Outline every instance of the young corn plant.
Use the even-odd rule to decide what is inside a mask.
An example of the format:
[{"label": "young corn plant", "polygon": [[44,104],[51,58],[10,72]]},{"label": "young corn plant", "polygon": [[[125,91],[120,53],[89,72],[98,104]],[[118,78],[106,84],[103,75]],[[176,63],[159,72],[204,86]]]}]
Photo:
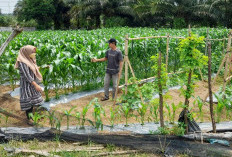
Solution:
[{"label": "young corn plant", "polygon": [[174,124],[175,120],[176,110],[182,105],[180,104],[181,102],[177,105],[174,104],[176,103],[173,103],[171,104],[172,108],[172,119],[171,123]]},{"label": "young corn plant", "polygon": [[77,119],[77,124],[76,128],[78,128],[79,125],[80,127],[80,123],[81,117],[80,119],[81,115],[80,112],[77,111],[75,115],[76,121]]},{"label": "young corn plant", "polygon": [[55,125],[56,129],[55,136],[56,134],[55,139],[58,143],[59,142],[61,134],[61,125],[63,117],[61,114],[58,118],[56,116],[55,121]]},{"label": "young corn plant", "polygon": [[103,129],[103,125],[101,115],[104,115],[105,117],[105,112],[102,106],[98,103],[98,99],[96,97],[93,101],[93,105],[94,109],[93,115],[95,122],[95,126],[97,129],[97,131],[100,127],[101,129],[102,131]]},{"label": "young corn plant", "polygon": [[145,116],[147,112],[148,106],[149,108],[148,104],[142,103],[141,102],[138,106],[137,112],[139,113],[140,117],[141,125],[144,125],[144,122]]},{"label": "young corn plant", "polygon": [[124,115],[126,119],[126,126],[125,124],[126,127],[129,126],[128,123],[128,118],[130,117],[130,113],[129,113],[131,109],[131,105],[130,105],[127,103],[123,103],[121,107],[121,110]]},{"label": "young corn plant", "polygon": [[49,121],[51,128],[53,128],[55,123],[55,110],[52,111],[47,113],[49,113],[49,115],[47,115],[47,117],[49,120]]},{"label": "young corn plant", "polygon": [[118,115],[116,114],[120,114],[119,107],[113,108],[112,106],[110,109],[110,122],[112,129],[114,127],[114,123],[116,118],[117,118]]},{"label": "young corn plant", "polygon": [[167,110],[168,111],[167,116],[170,123],[172,122],[172,112],[170,107],[169,104],[165,103],[165,107]]},{"label": "young corn plant", "polygon": [[86,115],[88,111],[91,106],[91,102],[83,108],[82,112],[81,116],[82,114],[81,128],[79,129],[84,129],[85,127],[84,126],[86,119]]},{"label": "young corn plant", "polygon": [[219,95],[221,94],[218,95],[214,94],[214,95],[216,98],[218,102],[216,108],[216,115],[217,113],[216,123],[219,123],[221,120],[222,112],[225,106],[226,101],[225,103],[226,99],[223,98],[223,96],[224,94]]},{"label": "young corn plant", "polygon": [[150,106],[150,114],[153,119],[154,123],[158,123],[159,121],[159,117],[158,119],[159,113],[159,99],[153,99],[152,101],[151,99]]},{"label": "young corn plant", "polygon": [[72,110],[76,108],[76,106],[74,106],[69,110],[65,110],[64,113],[66,115],[67,121],[67,131],[69,128],[69,121],[70,123],[69,119],[71,115],[71,112],[74,111]]},{"label": "young corn plant", "polygon": [[33,113],[35,114],[31,113],[30,112],[29,117],[31,117],[33,121],[33,126],[34,124],[37,129],[39,125],[39,120],[41,120],[44,116],[45,115],[41,115],[37,112]]},{"label": "young corn plant", "polygon": [[204,104],[200,97],[198,96],[194,101],[193,103],[194,105],[197,104],[199,111],[200,122],[203,122],[203,109],[202,109]]}]

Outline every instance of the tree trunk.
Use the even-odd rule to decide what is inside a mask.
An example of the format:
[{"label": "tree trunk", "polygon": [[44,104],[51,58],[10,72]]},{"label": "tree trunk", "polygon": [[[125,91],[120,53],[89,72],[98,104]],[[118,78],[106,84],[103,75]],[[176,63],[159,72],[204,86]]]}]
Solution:
[{"label": "tree trunk", "polygon": [[214,117],[213,106],[213,99],[212,95],[211,82],[211,43],[208,43],[208,83],[209,93],[210,111],[212,123],[213,132],[216,133],[216,126]]},{"label": "tree trunk", "polygon": [[163,127],[164,127],[163,111],[163,99],[162,90],[161,75],[161,52],[159,52],[158,67],[158,79],[159,93],[159,99],[160,107],[159,105],[160,119],[160,126]]},{"label": "tree trunk", "polygon": [[[186,130],[186,133],[188,133],[188,117],[187,113],[189,105],[189,100],[190,96],[185,96],[185,102],[184,106],[185,104],[184,113],[184,120],[186,127],[185,126]],[[187,87],[186,92],[187,93],[191,92],[190,91],[191,82],[192,70],[190,69],[188,77],[188,83],[186,89]]]}]

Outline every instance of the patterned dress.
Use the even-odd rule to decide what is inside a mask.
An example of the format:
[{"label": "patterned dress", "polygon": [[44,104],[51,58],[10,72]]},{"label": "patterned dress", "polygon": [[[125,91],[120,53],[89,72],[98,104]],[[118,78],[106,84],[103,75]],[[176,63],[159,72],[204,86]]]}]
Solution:
[{"label": "patterned dress", "polygon": [[36,81],[37,80],[35,75],[32,71],[25,63],[21,62],[19,62],[20,80],[20,102],[21,110],[26,111],[24,110],[28,110],[35,105],[39,105],[43,103],[43,99],[40,92],[36,91],[35,87],[31,84],[32,81]]}]

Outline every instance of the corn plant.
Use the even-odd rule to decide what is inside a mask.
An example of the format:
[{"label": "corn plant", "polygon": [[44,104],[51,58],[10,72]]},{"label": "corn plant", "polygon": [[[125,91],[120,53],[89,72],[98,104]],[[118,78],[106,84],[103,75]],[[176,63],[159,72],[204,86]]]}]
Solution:
[{"label": "corn plant", "polygon": [[86,120],[86,115],[88,111],[91,106],[91,103],[93,102],[91,102],[83,108],[82,112],[81,116],[82,114],[81,128],[82,129],[84,129],[84,125]]},{"label": "corn plant", "polygon": [[216,115],[217,113],[216,123],[219,123],[221,121],[221,117],[224,106],[225,108],[226,99],[223,98],[223,94],[219,95],[221,94],[218,95],[214,94],[214,95],[216,98],[218,102],[216,108]]},{"label": "corn plant", "polygon": [[47,117],[49,120],[49,121],[51,128],[53,128],[55,123],[55,111],[54,110],[50,112],[49,113],[48,111],[49,115],[47,115]]},{"label": "corn plant", "polygon": [[95,126],[97,129],[98,130],[101,126],[101,130],[103,130],[103,125],[101,117],[101,115],[104,115],[105,117],[105,112],[102,106],[98,103],[98,99],[96,97],[93,101],[93,106],[94,110],[93,115],[95,122]]},{"label": "corn plant", "polygon": [[121,110],[124,115],[124,116],[126,119],[126,124],[125,125],[126,127],[129,126],[128,123],[128,119],[130,116],[131,105],[130,105],[127,103],[123,103],[121,107]]},{"label": "corn plant", "polygon": [[193,105],[197,104],[199,111],[199,113],[200,121],[203,122],[203,109],[202,108],[204,104],[200,97],[198,96],[194,101],[193,103],[195,104]]},{"label": "corn plant", "polygon": [[174,105],[176,104],[174,103],[171,104],[172,108],[172,118],[171,123],[174,124],[175,119],[176,111],[181,105],[181,101],[178,105]]},{"label": "corn plant", "polygon": [[120,113],[119,108],[120,107],[113,108],[112,106],[110,109],[110,122],[112,129],[114,126],[115,119],[119,116]]},{"label": "corn plant", "polygon": [[80,119],[81,115],[80,112],[77,111],[75,115],[75,119],[76,118],[78,123],[77,124],[76,128],[78,128],[79,125],[80,127]]},{"label": "corn plant", "polygon": [[41,115],[37,112],[33,113],[35,114],[31,113],[30,112],[29,117],[31,117],[33,121],[33,126],[34,124],[37,129],[39,125],[39,120],[41,120],[44,116],[45,115]]},{"label": "corn plant", "polygon": [[167,116],[170,123],[172,122],[172,112],[170,107],[169,104],[165,103],[165,107],[167,110],[168,111]]},{"label": "corn plant", "polygon": [[61,126],[62,120],[63,118],[61,114],[60,116],[55,118],[55,125],[56,129],[55,136],[55,140],[58,142],[60,140],[61,132]]},{"label": "corn plant", "polygon": [[152,101],[151,99],[150,106],[150,114],[153,119],[154,123],[158,123],[159,119],[158,120],[159,108],[159,99],[153,99]]},{"label": "corn plant", "polygon": [[76,108],[76,106],[74,106],[69,110],[65,110],[64,113],[66,115],[67,119],[67,131],[69,128],[69,117],[71,116],[71,112],[74,111],[72,110]]},{"label": "corn plant", "polygon": [[149,105],[144,103],[139,103],[138,105],[137,112],[139,113],[140,117],[141,125],[144,125],[144,121],[146,113],[147,113],[147,108],[148,110]]}]

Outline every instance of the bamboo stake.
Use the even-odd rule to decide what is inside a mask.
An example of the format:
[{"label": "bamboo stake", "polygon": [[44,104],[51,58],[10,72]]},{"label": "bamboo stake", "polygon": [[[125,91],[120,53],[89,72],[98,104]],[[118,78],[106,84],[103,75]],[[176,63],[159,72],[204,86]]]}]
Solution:
[{"label": "bamboo stake", "polygon": [[208,50],[208,46],[207,42],[208,44],[209,33],[209,29],[208,27],[207,32],[206,42],[205,51],[205,56]]},{"label": "bamboo stake", "polygon": [[126,84],[125,90],[125,94],[127,94],[127,90],[128,76],[128,65],[127,61],[128,57],[128,35],[126,35],[125,38],[125,57],[124,57],[126,62],[125,63],[125,86]]},{"label": "bamboo stake", "polygon": [[[224,64],[227,60],[229,56],[231,41],[231,36],[232,30],[231,30],[228,36],[227,52],[225,55],[225,56],[222,61],[218,71],[211,85],[212,87],[214,85],[219,74],[224,65]],[[209,95],[209,93],[207,93],[204,98],[203,101],[203,103],[205,103],[207,98]],[[227,78],[224,77],[224,81],[226,81]],[[224,75],[225,77],[225,72]]]},{"label": "bamboo stake", "polygon": [[168,66],[169,52],[169,38],[170,40],[169,36],[169,32],[168,34],[167,37],[168,35],[167,39],[166,52],[166,72],[168,72]]},{"label": "bamboo stake", "polygon": [[121,68],[119,74],[117,82],[117,87],[115,92],[114,103],[113,105],[117,104],[116,103],[118,93],[119,85],[121,77],[121,75],[125,61],[125,57],[122,64],[122,67],[119,68]]},{"label": "bamboo stake", "polygon": [[227,56],[225,68],[224,77],[223,90],[222,90],[224,93],[226,86],[227,82],[226,79],[228,75],[228,67],[231,61],[230,62],[231,58],[231,54],[230,50],[231,46],[231,37],[232,29],[229,34],[228,44],[227,47],[227,51],[228,55]]},{"label": "bamboo stake", "polygon": [[[227,55],[229,54],[226,54],[223,59],[220,65],[219,70],[218,70],[216,75],[211,85],[212,87],[214,85],[221,70],[222,69],[227,58]],[[207,93],[204,98],[203,101],[203,103],[205,103],[207,98],[209,95],[209,93]]]},{"label": "bamboo stake", "polygon": [[158,79],[159,93],[159,106],[160,120],[160,126],[163,127],[164,127],[164,123],[163,112],[163,94],[162,96],[163,92],[162,90],[161,75],[161,58],[162,60],[161,56],[161,52],[159,52],[158,65]]},{"label": "bamboo stake", "polygon": [[213,133],[216,133],[216,126],[214,117],[213,102],[212,92],[211,83],[211,43],[206,44],[209,46],[207,46],[208,48],[208,82],[209,94],[210,110],[211,119],[212,123]]},{"label": "bamboo stake", "polygon": [[147,37],[142,37],[132,38],[128,38],[128,40],[137,40],[146,39],[159,38],[172,38],[179,39],[183,39],[186,37],[180,37],[166,36],[151,36]]}]

